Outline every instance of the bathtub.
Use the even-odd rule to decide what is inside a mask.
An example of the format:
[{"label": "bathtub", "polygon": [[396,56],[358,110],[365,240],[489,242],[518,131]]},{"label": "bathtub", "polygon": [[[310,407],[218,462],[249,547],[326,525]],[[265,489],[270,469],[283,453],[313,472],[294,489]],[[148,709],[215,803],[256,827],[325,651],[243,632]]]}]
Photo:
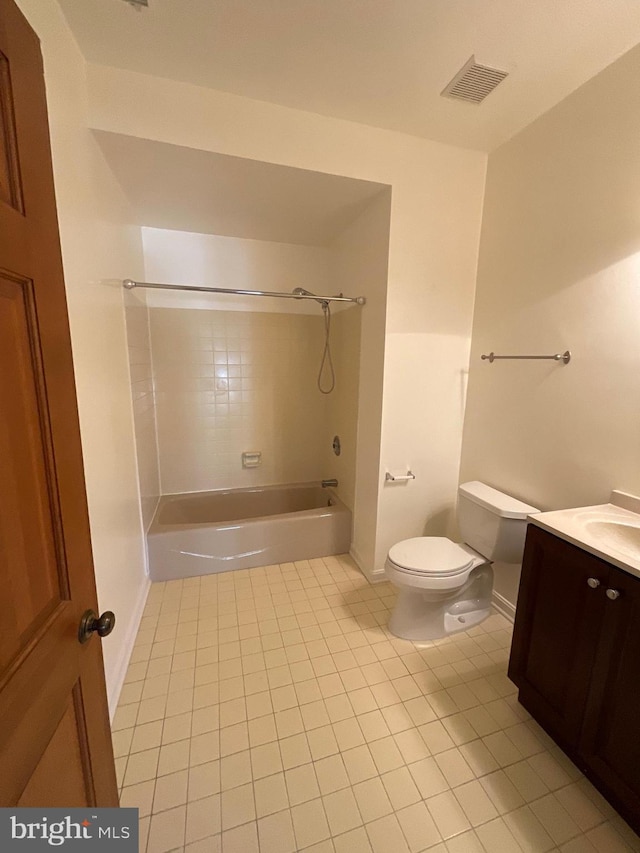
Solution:
[{"label": "bathtub", "polygon": [[351,512],[330,489],[322,488],[317,482],[161,496],[147,536],[151,580],[162,581],[314,558],[348,552],[351,538]]}]

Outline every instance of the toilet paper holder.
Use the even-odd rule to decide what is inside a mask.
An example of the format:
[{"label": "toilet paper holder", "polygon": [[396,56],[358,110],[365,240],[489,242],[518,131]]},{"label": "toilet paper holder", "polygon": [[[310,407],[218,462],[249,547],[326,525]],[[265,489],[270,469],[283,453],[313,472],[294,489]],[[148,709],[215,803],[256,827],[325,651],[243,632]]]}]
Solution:
[{"label": "toilet paper holder", "polygon": [[412,471],[408,469],[406,475],[395,475],[387,471],[385,474],[385,481],[392,482],[405,482],[411,480],[415,480],[416,478]]}]

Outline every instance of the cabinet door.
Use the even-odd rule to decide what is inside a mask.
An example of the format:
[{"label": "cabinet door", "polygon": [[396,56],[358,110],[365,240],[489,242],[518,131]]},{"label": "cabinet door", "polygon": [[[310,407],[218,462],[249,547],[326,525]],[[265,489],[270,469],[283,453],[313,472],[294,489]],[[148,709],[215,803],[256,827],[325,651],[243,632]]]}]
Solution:
[{"label": "cabinet door", "polygon": [[596,777],[603,792],[611,796],[626,818],[637,828],[640,820],[640,737],[637,730],[640,725],[640,691],[638,687],[640,667],[640,580],[617,569],[612,568],[607,588],[620,594],[613,601],[605,596],[603,628],[596,657],[580,746],[589,775]]},{"label": "cabinet door", "polygon": [[543,727],[565,748],[573,755],[580,732],[606,599],[604,593],[611,566],[533,525],[529,525],[527,534],[508,676],[519,686],[519,700]]}]

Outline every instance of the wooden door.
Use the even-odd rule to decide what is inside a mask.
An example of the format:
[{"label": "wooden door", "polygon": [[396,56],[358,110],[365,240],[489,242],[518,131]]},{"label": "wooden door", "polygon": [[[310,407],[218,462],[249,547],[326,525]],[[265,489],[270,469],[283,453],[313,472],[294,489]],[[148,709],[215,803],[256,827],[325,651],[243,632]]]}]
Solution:
[{"label": "wooden door", "polygon": [[[527,535],[508,676],[519,686],[519,700],[535,718],[562,746],[573,754],[581,727],[605,600],[603,593],[610,570],[608,564],[533,525],[529,525]],[[589,586],[589,578],[596,586]]]},{"label": "wooden door", "polygon": [[85,609],[97,609],[70,345],[52,175],[42,62],[37,38],[11,0],[0,0],[0,590],[0,806],[117,806],[117,790],[109,727],[100,639],[95,636],[83,646],[78,641],[78,625]]},{"label": "wooden door", "polygon": [[620,593],[614,600],[605,597],[604,618],[587,704],[580,746],[588,775],[598,779],[597,785],[616,805],[636,830],[640,832],[640,738],[637,731],[640,718],[640,691],[637,686],[640,657],[640,580],[612,567],[607,587]]}]

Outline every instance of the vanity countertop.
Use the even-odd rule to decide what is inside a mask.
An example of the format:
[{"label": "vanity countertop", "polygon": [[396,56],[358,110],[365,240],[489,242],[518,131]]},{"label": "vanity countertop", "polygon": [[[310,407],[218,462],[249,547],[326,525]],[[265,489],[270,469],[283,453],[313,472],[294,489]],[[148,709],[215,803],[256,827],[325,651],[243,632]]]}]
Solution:
[{"label": "vanity countertop", "polygon": [[635,576],[640,577],[640,498],[615,490],[611,495],[611,503],[531,514],[528,521]]}]

